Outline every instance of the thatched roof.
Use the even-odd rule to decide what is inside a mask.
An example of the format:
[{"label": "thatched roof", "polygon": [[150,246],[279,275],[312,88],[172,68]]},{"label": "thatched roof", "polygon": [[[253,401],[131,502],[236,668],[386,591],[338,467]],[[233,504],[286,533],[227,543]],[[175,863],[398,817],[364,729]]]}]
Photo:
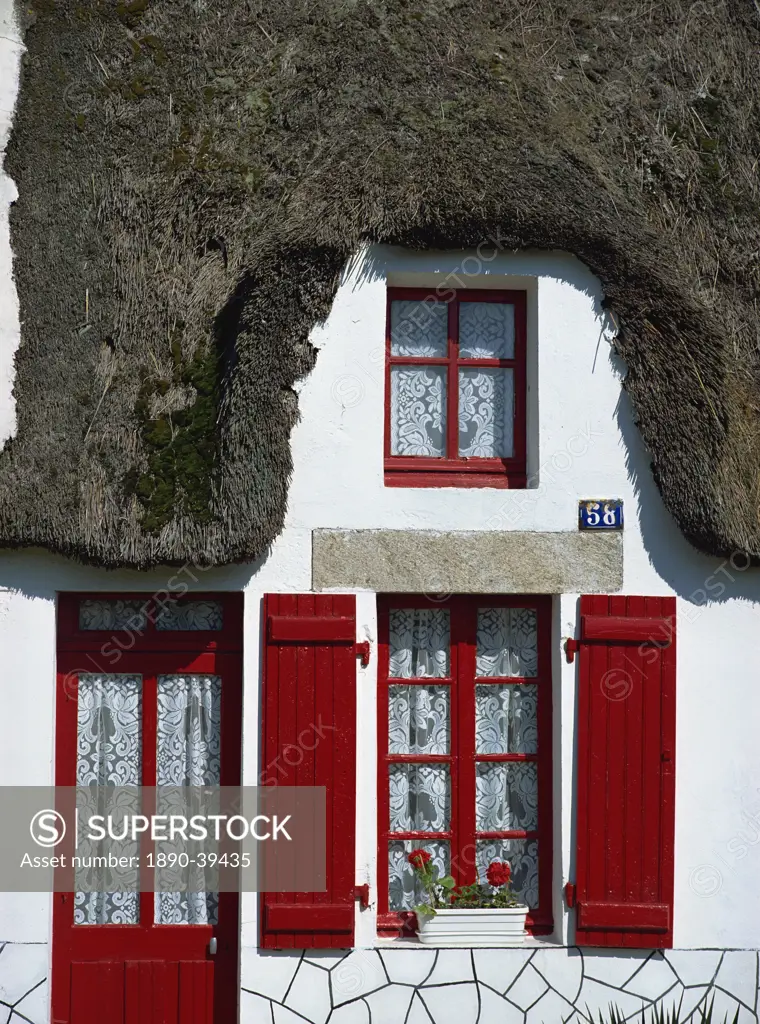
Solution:
[{"label": "thatched roof", "polygon": [[628,370],[626,383],[664,500],[686,536],[704,552],[760,554],[758,487],[760,420],[757,358],[759,79],[760,12],[752,0],[309,0],[31,0],[20,98],[6,167],[20,190],[12,215],[12,239],[23,326],[16,385],[19,431],[0,458],[0,537],[5,544],[42,546],[110,566],[196,560],[209,564],[258,557],[282,527],[291,464],[289,434],[298,410],[291,385],[314,365],[308,332],[328,311],[339,270],[363,240],[445,249],[472,246],[497,232],[506,246],[570,250],[602,280]]}]

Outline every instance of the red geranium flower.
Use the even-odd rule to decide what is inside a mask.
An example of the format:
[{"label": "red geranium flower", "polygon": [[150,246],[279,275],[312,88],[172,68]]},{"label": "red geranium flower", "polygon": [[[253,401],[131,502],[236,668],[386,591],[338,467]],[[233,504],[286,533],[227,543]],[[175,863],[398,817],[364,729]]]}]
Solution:
[{"label": "red geranium flower", "polygon": [[498,888],[508,884],[511,876],[511,867],[507,862],[494,861],[489,866],[486,873],[489,884],[494,887]]},{"label": "red geranium flower", "polygon": [[409,863],[415,868],[421,870],[425,867],[432,858],[430,854],[426,851],[421,849],[410,851],[407,858]]}]

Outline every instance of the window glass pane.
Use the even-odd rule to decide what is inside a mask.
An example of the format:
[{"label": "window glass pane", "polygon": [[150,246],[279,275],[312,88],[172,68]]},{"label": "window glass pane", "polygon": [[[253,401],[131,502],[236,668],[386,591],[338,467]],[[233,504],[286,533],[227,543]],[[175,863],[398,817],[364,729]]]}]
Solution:
[{"label": "window glass pane", "polygon": [[156,622],[156,629],[163,631],[196,631],[200,630],[217,631],[222,629],[223,621],[222,604],[217,601],[188,601],[186,602],[171,602],[159,607]]},{"label": "window glass pane", "polygon": [[537,722],[537,684],[503,684],[476,685],[476,754],[504,754],[513,753],[536,754],[538,745]]},{"label": "window glass pane", "polygon": [[[187,674],[158,676],[157,785],[167,787],[220,786],[221,723],[221,680],[220,676]],[[218,892],[205,891],[207,870],[195,864],[190,864],[185,868],[172,869],[177,876],[181,876],[183,891],[155,893],[153,918],[157,924],[216,924],[218,917]],[[168,815],[174,813],[187,814],[186,799],[181,792],[170,789],[159,794],[157,813]],[[177,852],[176,844],[168,844],[164,852]],[[161,882],[165,885],[172,872],[165,872]],[[155,852],[162,853],[162,845],[159,841]],[[171,807],[173,800],[177,800],[177,807]]]},{"label": "window glass pane", "polygon": [[[130,925],[139,923],[139,892],[111,892],[89,891],[76,893],[74,901],[74,925],[90,925],[115,924]],[[124,844],[120,844],[120,855],[128,856],[125,850]],[[80,848],[77,854],[85,859],[88,855]],[[138,855],[137,846],[133,854]],[[75,874],[81,875],[78,869]]]},{"label": "window glass pane", "polygon": [[459,342],[460,358],[487,358],[514,359],[515,346],[514,305],[501,303],[464,301],[460,303],[459,320]]},{"label": "window glass pane", "polygon": [[537,675],[537,622],[535,609],[525,608],[486,608],[478,608],[477,633],[476,674],[480,677],[532,677]]},{"label": "window glass pane", "polygon": [[390,769],[390,832],[448,832],[450,820],[450,780],[448,764],[391,764]]},{"label": "window glass pane", "polygon": [[[183,925],[187,924],[202,925],[218,925],[218,893],[211,891],[192,892],[182,891],[180,892],[162,892],[154,894],[154,919],[156,924]],[[198,884],[202,884],[203,870],[192,865],[183,872],[192,873],[199,877]],[[171,848],[176,853],[176,843]]]},{"label": "window glass pane", "polygon": [[391,455],[443,457],[446,449],[446,367],[426,366],[391,366]]},{"label": "window glass pane", "polygon": [[508,458],[514,456],[514,371],[510,368],[465,368],[459,370],[459,455],[463,457]]},{"label": "window glass pane", "polygon": [[449,671],[450,615],[448,609],[433,608],[429,609],[404,608],[391,610],[389,620],[389,645],[390,655],[389,674],[391,678],[448,677]]},{"label": "window glass pane", "polygon": [[423,902],[423,890],[416,874],[407,860],[407,856],[412,850],[423,849],[431,855],[433,866],[438,869],[439,878],[450,873],[450,849],[448,840],[395,840],[388,843],[389,885],[389,909],[393,911],[412,910],[414,906]]},{"label": "window glass pane", "polygon": [[79,603],[79,630],[105,630],[130,629],[140,633],[147,628],[147,599],[125,600],[99,599],[85,599]]},{"label": "window glass pane", "polygon": [[[141,723],[142,677],[135,675],[80,673],[78,682],[77,785],[81,787],[138,787],[141,782]],[[139,923],[139,895],[137,891],[112,892],[100,891],[77,891],[74,900],[74,921],[75,925],[134,924]],[[77,870],[77,878],[91,890],[104,881],[103,873],[98,867],[84,868]],[[107,851],[97,843],[90,843],[81,836],[77,852],[86,864],[92,856],[101,856]],[[87,794],[77,793],[77,801],[81,822],[99,809],[89,806]],[[120,856],[133,857],[139,853],[138,843],[122,842],[116,852]],[[126,871],[123,878],[125,886],[136,884],[135,872]],[[122,806],[125,812],[135,813],[138,808]]]},{"label": "window glass pane", "polygon": [[389,753],[394,754],[447,754],[449,750],[449,686],[430,686],[415,684],[408,686],[394,685],[389,687]]},{"label": "window glass pane", "polygon": [[538,828],[538,811],[537,764],[532,762],[481,762],[476,765],[476,830],[482,832],[520,830],[531,831]]},{"label": "window glass pane", "polygon": [[422,300],[394,300],[391,304],[391,354],[396,356],[445,358],[447,354],[448,334],[448,305],[441,302],[426,302]]},{"label": "window glass pane", "polygon": [[536,908],[539,904],[538,865],[538,841],[534,839],[498,839],[477,841],[477,861],[479,882],[487,884],[486,872],[489,865],[495,860],[509,863],[512,870],[511,883],[512,890],[529,908]]},{"label": "window glass pane", "polygon": [[138,786],[141,782],[141,712],[142,676],[134,675],[80,673],[78,687],[78,727],[77,786]]},{"label": "window glass pane", "polygon": [[208,675],[163,675],[158,677],[157,784],[161,786],[220,786],[221,714],[221,677]]}]

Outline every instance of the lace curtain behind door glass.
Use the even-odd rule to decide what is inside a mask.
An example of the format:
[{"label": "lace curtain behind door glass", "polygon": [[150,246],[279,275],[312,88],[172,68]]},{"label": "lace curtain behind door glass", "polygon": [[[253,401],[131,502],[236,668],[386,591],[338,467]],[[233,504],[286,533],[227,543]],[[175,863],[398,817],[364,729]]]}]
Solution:
[{"label": "lace curtain behind door glass", "polygon": [[[78,787],[138,787],[141,782],[141,716],[142,678],[134,675],[104,675],[83,673],[78,677],[77,783]],[[74,919],[76,925],[121,924],[136,924],[139,920],[139,897],[137,891],[117,892],[79,891],[75,894]],[[81,881],[86,878],[88,889],[97,886],[98,869],[84,869],[77,876]],[[137,844],[131,849],[121,843],[119,854],[132,857],[138,853]],[[89,848],[80,844],[79,853],[85,860],[88,852],[97,855],[96,843]],[[87,802],[87,794],[79,794],[77,803]],[[125,883],[134,882],[131,876],[125,875]]]},{"label": "lace curtain behind door glass", "polygon": [[148,615],[148,601],[144,599],[127,600],[102,598],[98,599],[82,599],[79,606],[79,629],[85,631],[131,630],[141,635],[147,629]]},{"label": "lace curtain behind door glass", "polygon": [[[220,786],[221,729],[221,677],[209,675],[161,675],[158,682],[157,786],[161,787]],[[218,893],[206,890],[208,872],[193,864],[182,870],[183,885],[196,891],[164,892],[155,894],[155,920],[157,924],[216,924],[218,915]],[[161,795],[160,800],[171,803],[172,797],[171,792]],[[160,813],[170,813],[170,808],[162,807]]]},{"label": "lace curtain behind door glass", "polygon": [[160,606],[156,619],[156,628],[160,631],[218,631],[222,629],[223,623],[223,608],[221,602],[210,600],[195,600],[197,601],[169,602]]}]

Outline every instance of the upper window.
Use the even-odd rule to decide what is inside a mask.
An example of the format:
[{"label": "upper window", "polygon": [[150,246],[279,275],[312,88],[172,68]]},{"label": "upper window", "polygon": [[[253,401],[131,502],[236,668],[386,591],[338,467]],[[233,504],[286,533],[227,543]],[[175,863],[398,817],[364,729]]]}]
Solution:
[{"label": "upper window", "polygon": [[382,932],[403,933],[421,893],[407,857],[417,847],[427,850],[442,875],[451,873],[459,885],[485,879],[487,865],[497,859],[511,864],[514,890],[530,908],[527,925],[534,934],[551,932],[551,688],[549,600],[538,597],[451,597],[436,603],[417,597],[391,597],[380,602],[380,644],[378,745],[380,768],[379,799],[379,927]]},{"label": "upper window", "polygon": [[385,483],[394,486],[466,486],[525,487],[526,477],[525,433],[526,405],[525,361],[526,301],[524,292],[459,290],[442,298],[428,290],[393,288],[388,291],[386,384]]}]

